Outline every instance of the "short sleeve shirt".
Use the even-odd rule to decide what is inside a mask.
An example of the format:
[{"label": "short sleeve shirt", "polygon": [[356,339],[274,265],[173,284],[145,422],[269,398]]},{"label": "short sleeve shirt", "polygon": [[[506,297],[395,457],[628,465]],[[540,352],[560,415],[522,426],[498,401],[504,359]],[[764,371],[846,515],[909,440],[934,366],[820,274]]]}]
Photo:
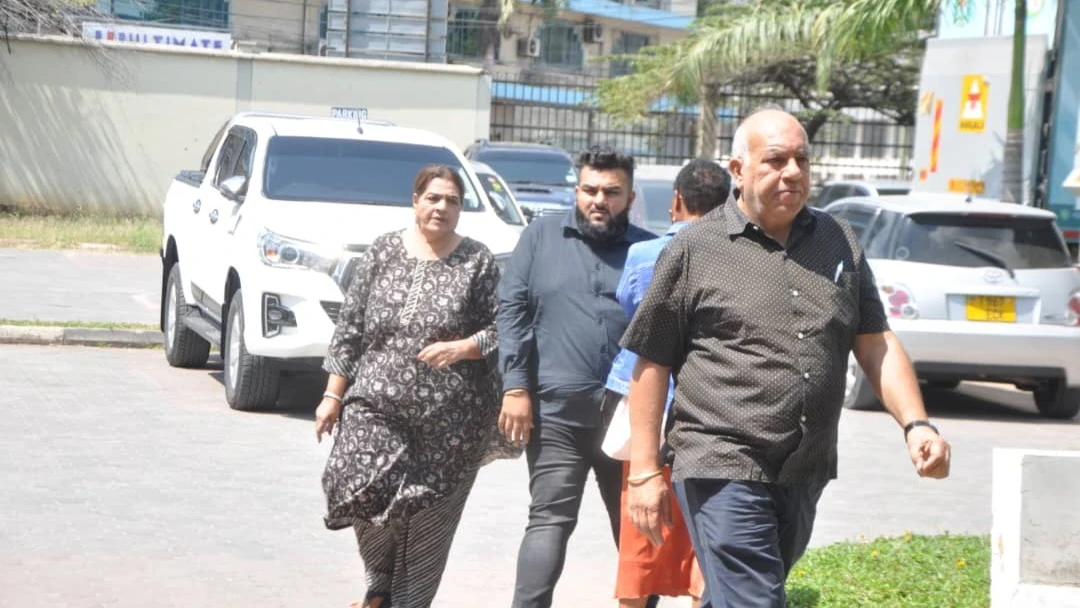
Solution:
[{"label": "short sleeve shirt", "polygon": [[674,478],[738,479],[780,483],[804,483],[827,480],[836,476],[838,422],[842,407],[848,360],[856,334],[885,332],[889,325],[870,269],[850,225],[809,207],[798,214],[785,248],[748,220],[736,204],[722,205],[678,234],[660,254],[651,284],[620,345],[651,362],[672,367],[676,385],[667,440],[675,452]]}]

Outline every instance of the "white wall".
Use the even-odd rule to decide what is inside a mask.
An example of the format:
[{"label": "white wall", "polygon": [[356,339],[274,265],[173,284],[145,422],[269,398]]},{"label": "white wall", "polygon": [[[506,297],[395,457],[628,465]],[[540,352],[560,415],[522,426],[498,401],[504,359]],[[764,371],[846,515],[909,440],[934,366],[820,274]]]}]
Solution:
[{"label": "white wall", "polygon": [[157,215],[172,177],[182,169],[196,168],[213,134],[234,113],[245,109],[327,115],[335,105],[368,107],[370,116],[441,133],[462,147],[488,134],[490,119],[490,79],[471,67],[264,54],[216,53],[154,47],[95,47],[69,39],[22,37],[12,39],[12,53],[0,52],[0,206],[68,212],[84,211]]},{"label": "white wall", "polygon": [[1080,452],[1009,449],[997,449],[993,453],[993,513],[991,581],[991,608],[1080,608],[1080,518],[1076,515],[1080,500]]}]

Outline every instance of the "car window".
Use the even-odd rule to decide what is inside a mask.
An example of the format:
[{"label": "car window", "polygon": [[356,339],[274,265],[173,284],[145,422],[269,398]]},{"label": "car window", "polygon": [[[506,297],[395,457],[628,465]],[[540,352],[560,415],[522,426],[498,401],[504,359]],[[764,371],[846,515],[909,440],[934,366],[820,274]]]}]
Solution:
[{"label": "car window", "polygon": [[253,152],[254,152],[253,139],[249,138],[245,138],[242,146],[238,154],[236,162],[230,176],[242,176],[246,178],[250,177]]},{"label": "car window", "polygon": [[865,243],[864,236],[867,230],[874,218],[875,211],[857,207],[847,207],[845,212],[842,217],[850,224],[861,243]]},{"label": "car window", "polygon": [[833,185],[829,186],[826,186],[822,191],[816,206],[824,206],[836,200],[849,196],[852,190],[850,186],[844,185]]},{"label": "car window", "polygon": [[669,212],[674,191],[672,182],[665,180],[646,180],[638,179],[636,183],[637,197],[633,203],[635,207],[642,211],[636,216],[642,228],[655,232],[665,232],[671,225],[671,220]]},{"label": "car window", "polygon": [[234,169],[245,142],[243,137],[238,131],[232,131],[227,137],[223,145],[221,155],[220,153],[215,171],[215,178],[213,182],[215,187],[220,186],[221,183],[234,175]]},{"label": "car window", "polygon": [[508,224],[513,225],[524,225],[525,223],[514,204],[510,200],[511,194],[508,188],[497,175],[484,172],[477,172],[478,176],[484,189],[492,203],[494,210],[498,217]]},{"label": "car window", "polygon": [[[407,207],[411,205],[413,181],[420,169],[429,164],[445,164],[457,170],[463,177],[467,175],[456,155],[447,148],[406,143],[293,136],[274,136],[269,139],[263,189],[268,198],[283,200],[339,202]],[[463,206],[465,210],[478,210],[482,208],[471,179],[464,178]]]},{"label": "car window", "polygon": [[528,183],[558,186],[574,186],[577,182],[577,172],[571,160],[560,155],[552,154],[517,153],[510,151],[483,151],[478,156],[477,160],[489,165],[504,179],[511,184],[520,183]]},{"label": "car window", "polygon": [[899,214],[882,210],[866,235],[864,241],[865,254],[867,258],[889,258],[889,247],[894,229],[899,218]]},{"label": "car window", "polygon": [[217,132],[208,146],[201,160],[200,166],[200,170],[204,175],[209,171],[211,162],[220,142],[226,131],[228,124],[227,120]]},{"label": "car window", "polygon": [[892,258],[923,263],[967,267],[995,266],[994,260],[1001,260],[1014,269],[1071,267],[1068,251],[1060,234],[1051,219],[1028,217],[998,216],[970,216],[951,214],[926,213],[914,215],[904,218]]},{"label": "car window", "polygon": [[882,187],[877,189],[878,195],[881,196],[900,196],[910,194],[910,187]]}]

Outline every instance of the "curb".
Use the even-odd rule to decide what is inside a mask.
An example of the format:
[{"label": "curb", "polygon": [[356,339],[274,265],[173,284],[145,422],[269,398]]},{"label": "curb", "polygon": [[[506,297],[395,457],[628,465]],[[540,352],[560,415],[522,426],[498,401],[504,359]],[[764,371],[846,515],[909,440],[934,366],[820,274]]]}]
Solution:
[{"label": "curb", "polygon": [[116,329],[69,327],[0,325],[0,344],[72,345],[138,348],[157,347],[163,345],[163,335],[159,330]]}]

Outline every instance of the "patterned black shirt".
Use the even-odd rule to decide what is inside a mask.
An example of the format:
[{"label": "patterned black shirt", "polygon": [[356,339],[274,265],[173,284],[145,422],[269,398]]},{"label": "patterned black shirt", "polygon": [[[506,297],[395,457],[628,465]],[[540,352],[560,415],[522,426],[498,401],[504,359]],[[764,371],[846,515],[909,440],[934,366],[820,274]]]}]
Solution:
[{"label": "patterned black shirt", "polygon": [[686,228],[668,244],[658,261],[652,283],[620,345],[651,361],[674,368],[676,390],[667,440],[675,452],[674,475],[677,480],[693,478],[736,479],[783,483],[823,481],[836,477],[838,424],[843,399],[848,358],[856,334],[886,332],[888,325],[872,274],[850,226],[816,210],[804,209],[796,218],[786,249],[748,220],[736,204],[726,204]]}]

